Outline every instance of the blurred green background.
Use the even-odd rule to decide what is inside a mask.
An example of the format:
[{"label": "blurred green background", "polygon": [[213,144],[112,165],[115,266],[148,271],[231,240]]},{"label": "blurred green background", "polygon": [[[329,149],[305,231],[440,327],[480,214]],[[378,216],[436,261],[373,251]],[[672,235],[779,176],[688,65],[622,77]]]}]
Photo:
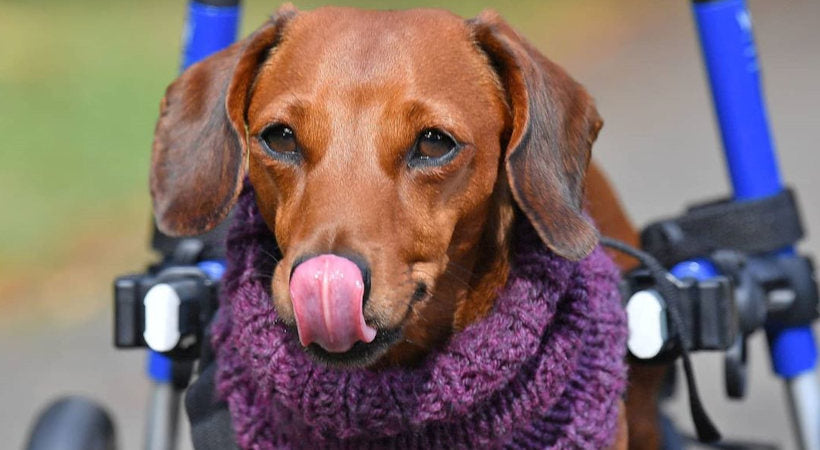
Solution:
[{"label": "blurred green background", "polygon": [[[143,352],[114,351],[111,345],[111,283],[116,275],[139,270],[157,257],[148,250],[150,207],[147,184],[150,149],[159,102],[166,86],[177,76],[186,4],[185,0],[0,0],[0,372],[0,448],[19,448],[37,411],[58,394],[79,393],[96,398],[110,408],[118,423],[123,449],[139,449],[148,384],[142,373]],[[300,10],[331,4],[376,8],[443,7],[469,18],[488,6],[496,9],[517,29],[586,86],[595,98],[606,123],[593,151],[615,183],[636,224],[677,212],[687,202],[728,193],[688,1],[627,0],[415,1],[310,1],[295,1]],[[820,122],[820,4],[815,0],[768,1],[748,0],[755,23],[771,118],[784,176],[799,191],[809,238],[802,248],[820,254],[820,242],[811,236],[820,226],[818,202]],[[724,399],[720,355],[698,355],[695,362],[705,403],[726,435],[779,443],[784,449],[795,448],[779,383],[770,376],[764,341],[759,333],[752,342],[750,396],[744,403],[730,403]],[[245,0],[241,36],[256,28],[280,3],[276,1]],[[687,407],[679,400],[666,408],[682,427],[691,430]]]}]

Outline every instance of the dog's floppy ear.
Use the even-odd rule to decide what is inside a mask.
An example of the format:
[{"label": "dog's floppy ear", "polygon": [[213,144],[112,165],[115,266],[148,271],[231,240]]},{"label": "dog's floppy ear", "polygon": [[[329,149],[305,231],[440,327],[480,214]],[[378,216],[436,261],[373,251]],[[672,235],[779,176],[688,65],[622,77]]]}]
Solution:
[{"label": "dog's floppy ear", "polygon": [[505,167],[511,191],[516,202],[532,224],[545,244],[556,253],[570,260],[579,260],[591,252],[597,244],[599,234],[582,212],[584,179],[592,145],[602,124],[591,98],[584,89],[559,67],[547,59],[522,38],[493,11],[485,11],[469,22],[478,46],[487,56],[500,78],[511,109],[512,128],[506,150]]},{"label": "dog's floppy ear", "polygon": [[260,28],[248,37],[190,67],[169,86],[162,101],[160,115],[155,132],[152,155],[150,185],[155,217],[160,231],[172,236],[201,234],[217,225],[229,212],[239,193],[246,168],[247,150],[245,116],[251,90],[259,67],[280,39],[283,27],[297,11],[291,6],[284,6]]}]

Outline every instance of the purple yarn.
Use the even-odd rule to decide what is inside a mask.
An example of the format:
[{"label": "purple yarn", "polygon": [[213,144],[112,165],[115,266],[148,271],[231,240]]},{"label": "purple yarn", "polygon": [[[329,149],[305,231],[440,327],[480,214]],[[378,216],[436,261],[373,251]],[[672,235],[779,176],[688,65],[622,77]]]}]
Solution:
[{"label": "purple yarn", "polygon": [[314,362],[300,347],[297,336],[279,323],[270,298],[269,284],[276,244],[257,210],[252,189],[243,190],[228,239],[228,265],[220,314],[213,327],[217,367],[216,381],[219,395],[227,401],[239,445],[244,448],[604,448],[612,443],[616,431],[618,401],[625,388],[626,368],[624,361],[626,334],[625,319],[617,289],[618,274],[610,259],[599,248],[582,261],[574,264],[547,251],[527,221],[516,224],[512,268],[506,287],[502,288],[490,316],[452,336],[443,348],[428,355],[419,367],[408,369],[393,368],[376,372],[364,369],[334,369]]}]

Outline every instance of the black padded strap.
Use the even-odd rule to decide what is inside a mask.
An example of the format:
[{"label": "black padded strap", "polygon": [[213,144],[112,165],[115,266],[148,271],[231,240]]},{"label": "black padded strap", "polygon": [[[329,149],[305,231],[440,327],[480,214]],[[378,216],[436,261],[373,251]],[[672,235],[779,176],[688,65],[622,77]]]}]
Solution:
[{"label": "black padded strap", "polygon": [[197,450],[225,450],[238,449],[228,408],[226,402],[218,399],[216,395],[215,379],[216,364],[214,352],[210,344],[211,336],[209,326],[205,338],[204,336],[199,366],[200,370],[199,377],[189,386],[185,396],[185,407],[190,423],[190,427],[193,446]]},{"label": "black padded strap", "polygon": [[233,430],[230,414],[226,403],[217,399],[215,393],[214,375],[217,365],[213,363],[205,368],[193,384],[189,387],[185,397],[185,405],[189,420],[193,446],[197,450],[223,450],[238,449]]},{"label": "black padded strap", "polygon": [[719,249],[731,249],[750,254],[758,254],[779,250],[793,244],[802,238],[804,233],[795,199],[791,190],[785,190],[777,195],[757,200],[739,202],[729,201],[720,201],[691,207],[683,216],[654,223],[645,228],[641,235],[642,247],[668,267],[682,261],[707,256]]}]

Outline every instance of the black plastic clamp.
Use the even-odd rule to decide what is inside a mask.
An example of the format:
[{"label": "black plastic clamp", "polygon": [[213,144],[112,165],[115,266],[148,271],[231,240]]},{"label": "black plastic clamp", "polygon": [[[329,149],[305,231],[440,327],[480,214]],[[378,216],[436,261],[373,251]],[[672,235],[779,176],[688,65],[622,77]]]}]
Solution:
[{"label": "black plastic clamp", "polygon": [[[738,331],[738,318],[732,282],[728,277],[716,277],[709,280],[700,281],[693,279],[673,280],[680,302],[678,306],[687,336],[686,342],[691,343],[690,351],[713,350],[727,350],[735,342]],[[644,269],[638,269],[627,274],[621,284],[621,291],[629,319],[630,335],[628,346],[631,355],[638,360],[651,363],[670,361],[678,357],[681,353],[676,336],[680,331],[675,329],[668,315],[667,299],[662,298],[655,289],[656,283],[651,274]]]}]

